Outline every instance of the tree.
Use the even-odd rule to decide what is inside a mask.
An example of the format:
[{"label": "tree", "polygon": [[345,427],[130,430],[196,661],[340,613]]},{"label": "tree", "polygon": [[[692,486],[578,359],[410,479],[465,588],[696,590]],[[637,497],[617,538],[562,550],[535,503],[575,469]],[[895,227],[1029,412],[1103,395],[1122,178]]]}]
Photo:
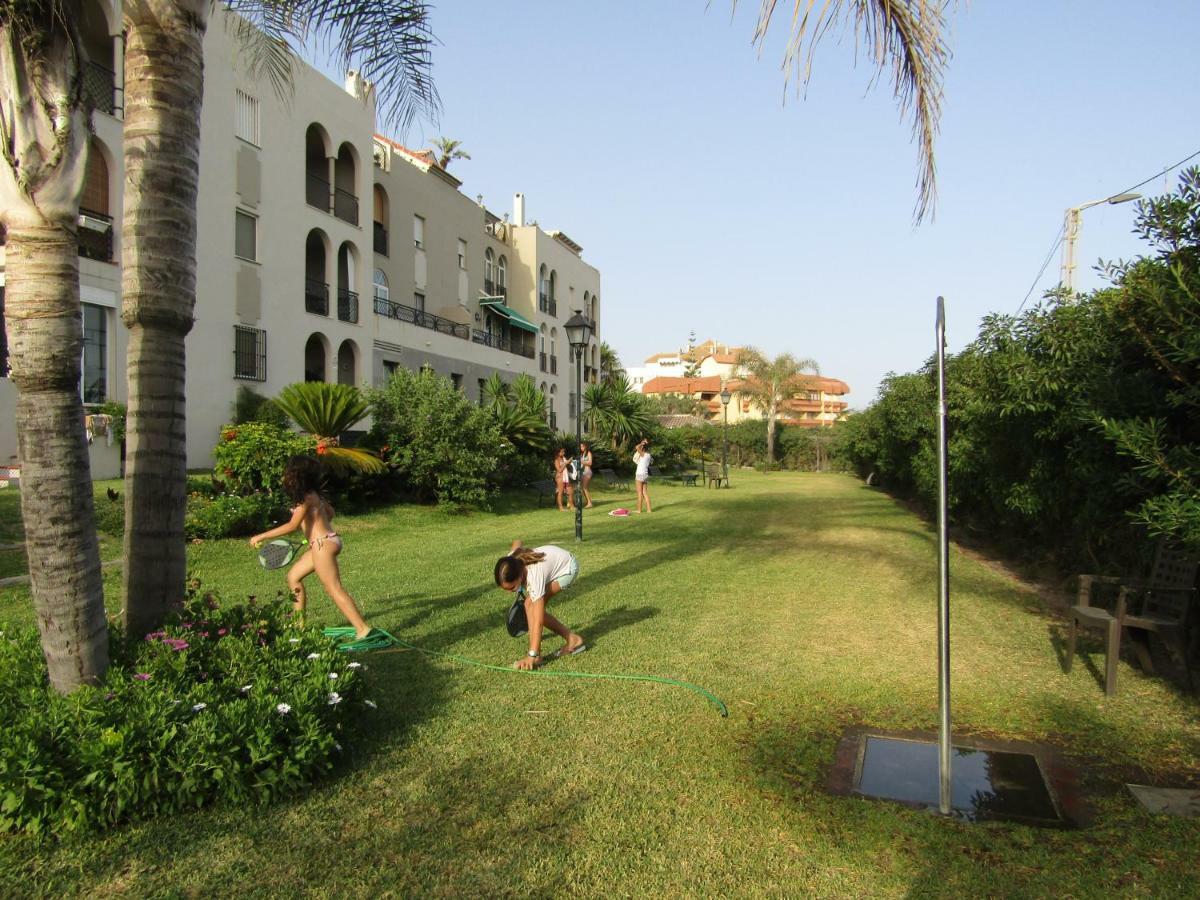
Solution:
[{"label": "tree", "polygon": [[439,168],[448,171],[450,163],[457,159],[471,159],[470,155],[461,148],[463,142],[444,137],[440,137],[433,142],[433,147],[437,154],[437,164]]},{"label": "tree", "polygon": [[737,366],[744,374],[744,380],[739,390],[741,394],[754,402],[765,411],[767,434],[767,466],[774,464],[775,421],[781,407],[798,392],[807,389],[812,382],[805,373],[819,374],[819,367],[815,360],[794,357],[786,352],[770,360],[754,347],[747,347],[738,354]]},{"label": "tree", "polygon": [[531,376],[524,372],[510,384],[504,382],[498,373],[493,373],[484,384],[484,403],[501,435],[521,452],[542,452],[549,448],[553,437],[546,421],[546,398]]},{"label": "tree", "polygon": [[[172,603],[184,597],[186,476],[184,340],[192,325],[195,296],[196,195],[198,179],[203,71],[202,46],[211,0],[126,0],[123,5],[125,36],[125,197],[123,231],[123,318],[129,329],[125,558],[122,608],[127,629],[136,635],[155,629]],[[427,8],[420,0],[359,0],[229,0],[225,6],[243,18],[233,20],[252,73],[265,72],[281,94],[289,88],[294,48],[317,33],[331,40],[344,65],[356,60],[363,76],[374,83],[384,121],[404,128],[418,112],[435,112],[438,98],[429,77],[431,36]]]},{"label": "tree", "polygon": [[599,379],[601,384],[608,384],[619,377],[625,377],[626,372],[616,351],[606,342],[600,342],[600,367]]},{"label": "tree", "polygon": [[[794,0],[791,28],[783,64],[788,79],[795,75],[799,91],[809,82],[816,47],[824,35],[852,22],[855,41],[860,41],[869,52],[876,69],[872,84],[890,67],[892,87],[903,118],[911,115],[913,137],[919,148],[918,199],[913,213],[917,224],[933,214],[936,198],[936,176],[934,145],[940,120],[943,72],[950,54],[943,38],[948,0],[826,0],[818,5],[814,0]],[[777,0],[763,0],[752,41],[762,49],[775,9]]]},{"label": "tree", "polygon": [[604,384],[592,384],[585,387],[583,399],[585,426],[590,433],[606,439],[614,451],[624,450],[631,441],[645,436],[655,424],[642,395],[634,391],[627,378],[623,374]]},{"label": "tree", "polygon": [[316,438],[316,452],[331,469],[343,472],[382,473],[386,468],[378,457],[365,450],[340,446],[340,436],[368,415],[370,406],[357,389],[351,385],[316,382],[302,382],[286,386],[274,401],[276,406],[302,429]]},{"label": "tree", "polygon": [[5,161],[0,166],[0,219],[7,230],[5,321],[9,344],[10,375],[17,389],[16,424],[22,473],[21,507],[33,600],[51,684],[62,693],[99,680],[108,667],[108,643],[89,465],[80,392],[82,338],[76,234],[89,139],[88,116],[82,89],[83,52],[73,16],[58,0],[32,1],[0,5],[0,143]]}]

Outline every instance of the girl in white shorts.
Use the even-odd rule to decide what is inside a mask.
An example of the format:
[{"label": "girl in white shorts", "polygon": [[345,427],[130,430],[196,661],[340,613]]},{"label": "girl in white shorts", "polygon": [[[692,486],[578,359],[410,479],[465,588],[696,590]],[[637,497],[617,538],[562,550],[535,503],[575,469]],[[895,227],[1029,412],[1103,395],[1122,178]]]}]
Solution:
[{"label": "girl in white shorts", "polygon": [[498,559],[494,571],[495,583],[505,591],[522,593],[529,630],[529,649],[526,656],[515,664],[517,669],[530,670],[541,664],[541,639],[544,626],[563,638],[565,644],[549,658],[582,652],[588,648],[583,637],[569,629],[545,609],[548,599],[570,586],[578,575],[579,567],[577,559],[567,551],[554,545],[546,545],[532,549],[523,547],[520,540],[513,542],[509,555]]}]

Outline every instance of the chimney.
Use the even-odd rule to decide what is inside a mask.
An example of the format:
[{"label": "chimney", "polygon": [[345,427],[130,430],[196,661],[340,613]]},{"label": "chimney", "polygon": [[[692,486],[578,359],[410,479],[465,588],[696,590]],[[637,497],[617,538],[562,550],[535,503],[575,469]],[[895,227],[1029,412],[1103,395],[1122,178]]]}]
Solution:
[{"label": "chimney", "polygon": [[513,214],[514,226],[521,227],[525,225],[525,199],[523,193],[515,193],[513,200],[514,209]]}]

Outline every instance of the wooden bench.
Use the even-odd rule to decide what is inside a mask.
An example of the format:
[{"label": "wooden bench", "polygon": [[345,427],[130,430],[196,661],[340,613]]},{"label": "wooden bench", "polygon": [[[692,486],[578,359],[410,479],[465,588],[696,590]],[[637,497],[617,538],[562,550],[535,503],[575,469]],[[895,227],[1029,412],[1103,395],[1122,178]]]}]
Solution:
[{"label": "wooden bench", "polygon": [[600,469],[599,474],[607,489],[617,489],[628,490],[628,484],[626,480],[620,476],[612,469]]},{"label": "wooden bench", "polygon": [[715,483],[719,489],[723,481],[727,488],[729,485],[728,477],[724,474],[723,469],[720,463],[713,462],[711,463],[704,463],[704,475],[706,487],[711,487]]},{"label": "wooden bench", "polygon": [[541,507],[543,498],[549,497],[552,498],[556,496],[557,488],[555,481],[552,479],[545,479],[528,483],[528,487],[536,492],[538,499],[538,506]]}]

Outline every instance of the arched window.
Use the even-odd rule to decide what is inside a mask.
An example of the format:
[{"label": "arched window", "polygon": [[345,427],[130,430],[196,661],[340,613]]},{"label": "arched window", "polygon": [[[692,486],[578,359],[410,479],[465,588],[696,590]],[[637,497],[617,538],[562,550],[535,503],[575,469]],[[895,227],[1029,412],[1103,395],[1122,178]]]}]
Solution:
[{"label": "arched window", "polygon": [[324,382],[326,378],[326,350],[324,337],[320,334],[313,333],[306,342],[304,353],[304,377],[306,382]]},{"label": "arched window", "polygon": [[309,205],[327,212],[330,210],[329,160],[332,155],[328,134],[320,125],[313,123],[307,127],[305,139],[306,200]]},{"label": "arched window", "polygon": [[339,348],[338,355],[337,380],[339,384],[352,385],[356,384],[357,366],[357,350],[353,341],[345,340]]},{"label": "arched window", "polygon": [[334,167],[334,215],[343,220],[355,225],[359,225],[359,211],[356,190],[357,155],[352,145],[344,142],[339,148]]},{"label": "arched window", "polygon": [[385,190],[380,184],[374,184],[373,199],[374,252],[387,256],[389,251],[388,242],[389,220],[389,207],[388,198]]},{"label": "arched window", "polygon": [[485,252],[484,267],[484,291],[487,296],[495,296],[495,256],[491,248],[487,248]]},{"label": "arched window", "polygon": [[543,264],[539,270],[538,295],[538,307],[540,312],[545,312],[548,310],[549,288],[547,274],[547,267]]},{"label": "arched window", "polygon": [[374,293],[375,299],[385,301],[389,300],[390,294],[388,281],[385,273],[381,269],[375,268],[373,277]]},{"label": "arched window", "polygon": [[496,282],[496,291],[497,295],[506,297],[507,285],[507,263],[505,255],[500,255],[498,260]]},{"label": "arched window", "polygon": [[328,239],[324,233],[318,229],[313,229],[307,235],[305,249],[305,307],[308,312],[320,315],[328,315],[329,303],[329,290],[327,270],[327,257],[329,253]]}]

